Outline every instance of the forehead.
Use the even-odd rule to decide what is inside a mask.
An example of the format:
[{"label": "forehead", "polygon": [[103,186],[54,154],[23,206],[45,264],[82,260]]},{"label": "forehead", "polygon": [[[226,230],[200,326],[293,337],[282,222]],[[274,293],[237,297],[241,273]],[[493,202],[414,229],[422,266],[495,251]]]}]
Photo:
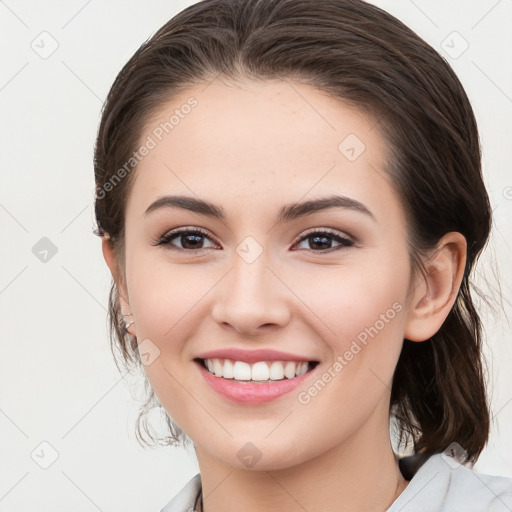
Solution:
[{"label": "forehead", "polygon": [[388,151],[386,142],[379,132],[376,119],[313,87],[284,80],[232,83],[215,80],[211,83],[193,86],[175,96],[154,113],[148,120],[138,146],[146,144],[150,149],[138,165],[130,201],[141,210],[157,197],[169,193],[182,193],[206,198],[214,202],[238,204],[250,209],[297,201],[307,194],[312,196],[339,193],[365,201],[385,203],[396,200],[384,169]]}]

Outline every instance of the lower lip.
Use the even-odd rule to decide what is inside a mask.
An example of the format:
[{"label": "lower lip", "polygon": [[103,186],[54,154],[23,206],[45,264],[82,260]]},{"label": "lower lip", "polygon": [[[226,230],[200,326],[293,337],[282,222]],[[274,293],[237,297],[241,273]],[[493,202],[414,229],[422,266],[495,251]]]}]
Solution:
[{"label": "lower lip", "polygon": [[249,381],[238,381],[215,376],[206,369],[201,362],[196,361],[202,376],[208,385],[215,391],[224,397],[236,403],[252,405],[256,405],[270,402],[294,390],[304,382],[316,369],[316,367],[302,375],[289,379],[256,383]]}]

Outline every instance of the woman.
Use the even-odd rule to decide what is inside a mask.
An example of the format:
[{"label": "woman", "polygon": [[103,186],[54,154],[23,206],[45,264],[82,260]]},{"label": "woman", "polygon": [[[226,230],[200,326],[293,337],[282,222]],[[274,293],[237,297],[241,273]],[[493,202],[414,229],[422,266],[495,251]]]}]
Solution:
[{"label": "woman", "polygon": [[[477,127],[468,98],[453,71],[432,48],[394,17],[361,0],[205,0],[182,11],[143,44],[118,75],[105,103],[95,149],[96,215],[104,256],[114,278],[110,306],[113,343],[125,362],[143,367],[152,390],[146,408],[155,402],[165,410],[171,444],[192,441],[201,470],[163,511],[386,510],[511,510],[512,480],[476,474],[468,467],[478,458],[488,438],[489,414],[482,369],[480,320],[471,298],[470,273],[491,231],[491,210],[482,177]],[[393,442],[415,455],[403,460],[394,451]]]}]

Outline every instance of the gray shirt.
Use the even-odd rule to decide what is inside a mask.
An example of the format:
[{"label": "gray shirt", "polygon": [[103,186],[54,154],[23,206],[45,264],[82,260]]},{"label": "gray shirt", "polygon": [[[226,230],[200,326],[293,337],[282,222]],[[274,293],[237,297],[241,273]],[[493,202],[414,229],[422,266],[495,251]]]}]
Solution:
[{"label": "gray shirt", "polygon": [[[454,460],[442,454],[437,454],[430,457],[420,468],[412,478],[406,488],[385,512],[512,512],[512,478],[480,474],[459,464]],[[160,512],[193,512],[201,490],[201,480],[199,472],[184,487]]]}]

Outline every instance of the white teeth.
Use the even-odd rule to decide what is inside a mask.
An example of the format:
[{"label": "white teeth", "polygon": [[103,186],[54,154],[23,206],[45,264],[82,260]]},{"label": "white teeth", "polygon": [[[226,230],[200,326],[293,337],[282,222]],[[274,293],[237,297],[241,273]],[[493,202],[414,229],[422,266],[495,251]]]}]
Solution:
[{"label": "white teeth", "polygon": [[269,372],[269,376],[271,380],[280,380],[284,378],[284,369],[282,363],[277,362],[273,362],[270,367]]},{"label": "white teeth", "polygon": [[224,362],[223,371],[222,370],[223,375],[221,375],[225,378],[234,378],[233,365],[232,361],[226,359]]},{"label": "white teeth", "polygon": [[222,377],[223,375],[223,366],[220,361],[219,359],[213,359],[214,372],[217,377]]},{"label": "white teeth", "polygon": [[288,379],[292,378],[296,376],[296,367],[296,363],[292,362],[287,362],[284,368],[284,374]]},{"label": "white teeth", "polygon": [[269,368],[265,362],[258,362],[252,365],[252,380],[262,381],[269,380],[270,372],[269,373]]},{"label": "white teeth", "polygon": [[[251,380],[251,367],[248,363],[240,361],[236,361],[233,366],[233,378],[236,380]],[[219,365],[221,360],[215,359],[213,361],[219,361]]]},{"label": "white teeth", "polygon": [[214,359],[206,359],[205,362],[208,371],[218,377],[246,381],[252,380],[255,381],[282,380],[285,378],[290,379],[302,375],[307,372],[309,366],[309,362],[277,361],[271,361],[269,362],[261,361],[251,364],[241,361],[234,361],[227,359],[212,358]]},{"label": "white teeth", "polygon": [[302,374],[306,373],[308,367],[308,363],[307,362],[303,362],[303,363],[297,365],[296,370],[296,376],[302,375]]}]

